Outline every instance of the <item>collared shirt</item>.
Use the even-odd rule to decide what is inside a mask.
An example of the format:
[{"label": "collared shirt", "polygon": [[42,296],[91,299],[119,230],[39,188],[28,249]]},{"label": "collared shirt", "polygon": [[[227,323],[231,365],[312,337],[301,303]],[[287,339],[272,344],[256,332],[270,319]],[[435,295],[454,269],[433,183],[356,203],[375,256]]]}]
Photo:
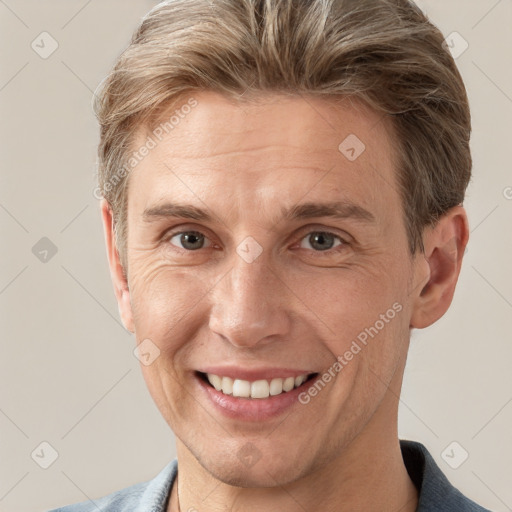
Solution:
[{"label": "collared shirt", "polygon": [[[416,512],[491,512],[466,497],[449,482],[424,445],[418,442],[407,440],[400,440],[400,444],[403,460],[410,477],[418,490],[419,500]],[[112,512],[166,512],[170,493],[177,474],[178,462],[174,458],[153,480],[133,485],[97,500],[84,502],[56,509],[50,512]]]}]

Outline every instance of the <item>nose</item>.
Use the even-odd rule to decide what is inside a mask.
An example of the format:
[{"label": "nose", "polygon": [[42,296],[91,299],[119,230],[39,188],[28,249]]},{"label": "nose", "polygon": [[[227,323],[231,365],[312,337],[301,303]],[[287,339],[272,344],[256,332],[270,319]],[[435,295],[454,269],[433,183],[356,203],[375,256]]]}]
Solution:
[{"label": "nose", "polygon": [[235,253],[233,260],[233,266],[224,278],[217,284],[212,292],[213,305],[211,309],[209,325],[210,329],[235,346],[242,347],[251,347],[276,341],[277,338],[285,336],[290,326],[290,317],[286,307],[292,304],[289,296],[290,291],[269,265],[263,254],[249,264]]}]

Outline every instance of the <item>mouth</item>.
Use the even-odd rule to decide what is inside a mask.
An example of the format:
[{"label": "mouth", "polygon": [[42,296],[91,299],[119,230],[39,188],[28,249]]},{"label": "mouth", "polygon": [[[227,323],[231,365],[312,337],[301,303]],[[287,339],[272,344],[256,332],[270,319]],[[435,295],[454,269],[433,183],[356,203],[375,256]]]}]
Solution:
[{"label": "mouth", "polygon": [[210,388],[222,395],[239,399],[252,400],[270,400],[294,391],[299,388],[305,386],[305,384],[319,375],[319,373],[305,373],[300,375],[292,376],[275,377],[271,379],[245,380],[215,374],[196,371],[196,376]]}]

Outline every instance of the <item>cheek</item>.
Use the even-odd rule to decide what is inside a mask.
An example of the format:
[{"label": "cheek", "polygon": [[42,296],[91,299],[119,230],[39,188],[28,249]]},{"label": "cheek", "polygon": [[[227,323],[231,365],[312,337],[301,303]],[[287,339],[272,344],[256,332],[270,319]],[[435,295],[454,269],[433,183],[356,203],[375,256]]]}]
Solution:
[{"label": "cheek", "polygon": [[407,276],[404,271],[401,275],[388,265],[387,269],[382,266],[360,269],[339,269],[327,278],[323,278],[309,283],[307,290],[307,303],[318,316],[321,322],[315,321],[325,334],[326,344],[333,360],[337,358],[343,368],[339,373],[343,382],[364,381],[370,393],[378,393],[381,386],[379,379],[387,382],[394,371],[400,356],[407,347],[404,341],[408,337],[407,298]]},{"label": "cheek", "polygon": [[191,272],[175,268],[158,261],[147,261],[142,264],[133,265],[130,280],[130,294],[134,323],[138,336],[162,338],[163,334],[171,330],[186,318],[206,293],[206,284]]},{"label": "cheek", "polygon": [[403,296],[400,281],[381,268],[351,268],[330,269],[328,274],[320,275],[314,278],[307,278],[300,285],[301,295],[304,305],[317,315],[318,319],[324,322],[330,337],[343,333],[344,340],[348,336],[356,336],[359,332],[372,325],[397,301]]}]

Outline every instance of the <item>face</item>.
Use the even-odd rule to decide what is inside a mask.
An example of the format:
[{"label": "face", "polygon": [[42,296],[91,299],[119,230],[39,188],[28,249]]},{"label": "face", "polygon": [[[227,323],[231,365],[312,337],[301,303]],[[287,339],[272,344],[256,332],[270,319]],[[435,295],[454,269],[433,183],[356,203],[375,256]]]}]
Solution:
[{"label": "face", "polygon": [[[148,355],[142,372],[157,406],[183,446],[217,479],[240,486],[269,486],[291,482],[343,453],[358,435],[381,435],[393,429],[396,403],[390,397],[390,385],[400,382],[409,339],[413,289],[417,285],[415,261],[409,254],[393,160],[392,132],[387,120],[351,101],[336,105],[324,99],[270,96],[257,103],[238,105],[210,91],[193,95],[198,105],[150,151],[131,173],[128,192],[128,231],[127,248],[129,303],[123,305],[123,317]],[[148,135],[141,129],[134,147],[143,145]]]}]

